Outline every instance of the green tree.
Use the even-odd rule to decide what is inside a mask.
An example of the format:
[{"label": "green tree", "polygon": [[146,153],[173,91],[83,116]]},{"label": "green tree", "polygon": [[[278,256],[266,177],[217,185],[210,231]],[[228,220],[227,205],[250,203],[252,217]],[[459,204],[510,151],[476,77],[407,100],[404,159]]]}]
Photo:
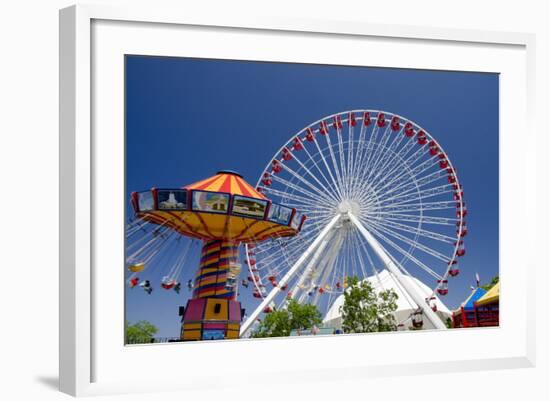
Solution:
[{"label": "green tree", "polygon": [[316,306],[308,304],[301,304],[293,299],[288,301],[285,309],[276,310],[266,315],[255,332],[252,337],[256,338],[269,337],[278,337],[289,336],[292,330],[309,329],[315,325],[319,325],[322,321],[320,313]]},{"label": "green tree", "polygon": [[154,336],[158,331],[157,327],[147,321],[143,321],[143,320],[131,325],[127,320],[125,324],[126,342],[128,344],[138,344],[149,343],[153,341]]},{"label": "green tree", "polygon": [[349,287],[344,293],[344,304],[341,308],[343,323],[342,327],[345,333],[361,333],[372,332],[393,331],[397,329],[394,313],[397,309],[396,303],[398,296],[393,289],[383,290],[377,293],[369,282],[365,280],[361,281],[356,277],[351,277],[348,281]]},{"label": "green tree", "polygon": [[480,287],[487,291],[493,287],[493,286],[499,282],[499,276],[496,276],[492,278],[491,282],[484,285],[481,285]]}]

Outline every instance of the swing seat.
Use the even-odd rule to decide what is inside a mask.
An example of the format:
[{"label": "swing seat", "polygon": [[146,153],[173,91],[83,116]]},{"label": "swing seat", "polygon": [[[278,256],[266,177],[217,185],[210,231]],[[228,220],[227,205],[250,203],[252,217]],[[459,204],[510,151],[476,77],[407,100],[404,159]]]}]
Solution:
[{"label": "swing seat", "polygon": [[143,263],[136,263],[128,266],[128,270],[134,273],[140,272],[144,270],[145,264]]},{"label": "swing seat", "polygon": [[173,289],[176,284],[177,284],[176,280],[170,279],[168,280],[163,280],[161,284],[161,287],[167,290]]}]

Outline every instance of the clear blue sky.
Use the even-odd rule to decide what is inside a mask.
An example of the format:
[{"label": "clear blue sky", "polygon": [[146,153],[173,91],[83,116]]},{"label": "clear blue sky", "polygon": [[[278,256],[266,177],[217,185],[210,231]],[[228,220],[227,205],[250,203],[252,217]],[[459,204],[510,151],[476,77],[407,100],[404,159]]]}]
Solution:
[{"label": "clear blue sky", "polygon": [[[450,282],[450,293],[442,299],[450,309],[455,308],[469,293],[477,271],[484,283],[498,273],[498,91],[499,83],[497,74],[293,64],[134,56],[128,56],[126,63],[126,194],[155,187],[179,187],[210,176],[220,169],[238,170],[253,186],[264,167],[279,147],[301,128],[326,115],[345,110],[366,108],[387,110],[411,119],[425,128],[442,144],[458,171],[468,207],[467,255],[461,260],[461,274]],[[138,288],[126,291],[127,319],[133,322],[144,319],[150,321],[160,329],[158,336],[179,336],[178,305],[185,305],[190,294],[185,287],[188,278],[192,277],[197,267],[197,251],[191,253],[181,279],[183,286],[181,294],[157,288],[150,297]],[[248,293],[240,299],[250,312],[255,305]],[[159,269],[154,276],[158,282],[163,276]]]}]

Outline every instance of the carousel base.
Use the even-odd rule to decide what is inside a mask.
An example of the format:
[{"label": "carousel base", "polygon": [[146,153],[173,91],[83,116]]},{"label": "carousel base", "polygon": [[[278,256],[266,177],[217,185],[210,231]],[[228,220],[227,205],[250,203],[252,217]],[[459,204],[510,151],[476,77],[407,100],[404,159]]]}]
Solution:
[{"label": "carousel base", "polygon": [[184,341],[234,339],[239,338],[239,334],[242,315],[240,302],[234,300],[222,298],[199,298],[189,300],[183,314],[183,321],[181,331],[181,339]]}]

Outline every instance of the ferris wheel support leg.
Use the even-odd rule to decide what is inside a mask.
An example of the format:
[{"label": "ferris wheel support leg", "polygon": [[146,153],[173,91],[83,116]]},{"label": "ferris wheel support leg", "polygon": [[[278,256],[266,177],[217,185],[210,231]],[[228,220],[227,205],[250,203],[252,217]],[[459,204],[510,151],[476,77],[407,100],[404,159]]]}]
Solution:
[{"label": "ferris wheel support leg", "polygon": [[381,245],[354,215],[350,213],[347,213],[351,221],[359,230],[363,236],[384,264],[390,273],[391,272],[414,302],[422,309],[424,315],[433,325],[437,329],[447,329],[446,325],[442,321],[426,302],[423,295],[418,292],[405,278],[403,274],[386,253]]},{"label": "ferris wheel support leg", "polygon": [[318,247],[325,237],[329,234],[331,230],[341,218],[340,213],[332,219],[300,257],[279,282],[278,286],[274,288],[241,326],[240,334],[241,338],[250,328],[259,315],[280,291],[279,287],[283,287],[300,268],[308,258],[314,250]]}]

